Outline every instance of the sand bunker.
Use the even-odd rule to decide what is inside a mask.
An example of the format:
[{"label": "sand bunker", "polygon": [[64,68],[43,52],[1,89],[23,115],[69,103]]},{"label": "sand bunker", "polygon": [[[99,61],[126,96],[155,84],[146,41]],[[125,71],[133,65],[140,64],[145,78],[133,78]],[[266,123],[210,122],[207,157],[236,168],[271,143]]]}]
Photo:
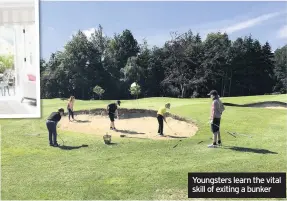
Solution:
[{"label": "sand bunker", "polygon": [[191,122],[183,119],[183,118],[168,114],[170,115],[167,118],[168,127],[165,123],[164,126],[164,131],[165,137],[158,136],[157,133],[158,125],[156,117],[156,111],[148,110],[136,110],[120,109],[120,119],[115,121],[117,131],[112,131],[109,129],[110,121],[105,111],[101,109],[90,111],[83,111],[77,112],[75,118],[78,121],[70,122],[69,121],[67,116],[64,116],[59,125],[61,130],[65,130],[75,132],[93,134],[101,136],[105,135],[107,133],[113,136],[129,138],[144,138],[157,139],[161,140],[170,139],[187,138],[193,136],[198,130],[197,126]]},{"label": "sand bunker", "polygon": [[277,109],[287,109],[287,103],[282,102],[278,101],[267,101],[263,102],[253,103],[247,104],[243,104],[243,105],[228,103],[222,103],[227,106],[242,107],[251,107],[260,108]]}]

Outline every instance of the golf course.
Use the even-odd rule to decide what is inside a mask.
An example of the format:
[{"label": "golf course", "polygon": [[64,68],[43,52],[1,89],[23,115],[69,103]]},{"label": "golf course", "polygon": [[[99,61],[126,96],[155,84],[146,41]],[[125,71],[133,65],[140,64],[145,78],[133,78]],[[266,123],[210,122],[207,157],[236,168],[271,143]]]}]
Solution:
[{"label": "golf course", "polygon": [[[159,140],[153,139],[122,138],[112,134],[112,145],[106,145],[103,141],[103,135],[110,133],[109,124],[106,125],[106,132],[100,133],[89,133],[78,130],[62,130],[60,120],[58,130],[60,147],[50,147],[48,143],[48,134],[45,122],[50,113],[61,107],[65,108],[67,100],[55,99],[42,99],[42,119],[10,119],[0,120],[1,128],[1,173],[2,177],[1,192],[3,200],[76,200],[157,199],[187,199],[187,178],[188,172],[286,172],[287,112],[286,108],[278,108],[238,107],[227,106],[223,114],[221,125],[222,147],[213,149],[207,147],[212,141],[210,127],[207,123],[210,114],[211,98],[145,98],[136,100],[123,100],[118,112],[121,113],[121,108],[156,110],[168,102],[172,104],[169,113],[191,120],[198,129],[196,133],[190,137],[182,139]],[[287,95],[267,95],[263,96],[234,97],[221,98],[223,103],[244,104],[271,101],[287,102]],[[74,107],[75,111],[96,109],[101,108],[105,109],[108,104],[115,101],[86,101],[76,100]],[[234,137],[226,132],[234,132],[246,135],[238,135]],[[152,127],[142,119],[141,124],[145,127]],[[82,123],[72,122],[73,126]],[[167,125],[163,128],[169,133]],[[156,136],[157,125],[154,130]],[[114,123],[119,123],[121,118]],[[93,121],[94,127],[97,121]]]}]

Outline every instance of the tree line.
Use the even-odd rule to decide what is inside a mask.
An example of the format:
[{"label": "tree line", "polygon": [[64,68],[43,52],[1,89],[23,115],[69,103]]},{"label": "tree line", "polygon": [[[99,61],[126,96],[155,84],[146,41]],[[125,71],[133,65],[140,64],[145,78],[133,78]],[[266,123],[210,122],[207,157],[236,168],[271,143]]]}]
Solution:
[{"label": "tree line", "polygon": [[221,96],[237,96],[260,95],[274,93],[286,93],[287,83],[286,77],[287,61],[286,55],[287,49],[287,44],[273,53],[269,43],[262,44],[251,36],[239,37],[235,41],[231,41],[226,33],[209,33],[204,41],[199,34],[195,34],[190,30],[184,34],[171,33],[171,38],[161,47],[150,47],[145,39],[140,45],[129,29],[111,37],[103,35],[103,29],[100,25],[89,38],[80,30],[64,45],[64,50],[53,53],[47,61],[41,59],[40,69],[41,73],[41,98],[61,98],[73,95],[79,99],[89,99],[94,98],[95,87],[101,87],[96,90],[103,89],[102,99],[128,99],[132,97],[129,90],[132,83],[136,83],[142,88],[139,97],[159,97],[163,96],[187,98],[205,97],[211,89],[216,89]]}]

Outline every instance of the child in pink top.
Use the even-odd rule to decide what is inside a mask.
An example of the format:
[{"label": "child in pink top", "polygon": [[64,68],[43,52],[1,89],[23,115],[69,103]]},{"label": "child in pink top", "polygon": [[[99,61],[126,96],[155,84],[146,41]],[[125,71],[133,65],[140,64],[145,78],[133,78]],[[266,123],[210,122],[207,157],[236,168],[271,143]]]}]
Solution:
[{"label": "child in pink top", "polygon": [[71,116],[73,120],[75,120],[74,117],[74,109],[73,109],[75,98],[74,96],[71,96],[68,102],[67,108],[69,115],[69,121],[71,121],[70,118]]}]

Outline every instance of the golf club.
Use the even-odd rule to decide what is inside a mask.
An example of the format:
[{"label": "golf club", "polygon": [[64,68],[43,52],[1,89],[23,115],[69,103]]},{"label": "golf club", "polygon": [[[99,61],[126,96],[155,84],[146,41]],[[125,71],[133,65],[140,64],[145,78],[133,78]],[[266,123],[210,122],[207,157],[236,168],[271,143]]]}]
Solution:
[{"label": "golf club", "polygon": [[[232,134],[234,135],[241,135],[241,136],[245,136],[250,138],[252,138],[252,136],[246,134],[240,134],[240,133],[233,132]],[[230,134],[231,134],[231,133]]]},{"label": "golf club", "polygon": [[172,147],[174,148],[178,146],[178,145],[182,140],[179,140],[177,144]]},{"label": "golf club", "polygon": [[[231,135],[236,138],[236,135],[240,135],[250,137],[248,138],[252,138],[252,136],[244,134],[241,134],[234,132],[227,131],[227,133]],[[211,123],[211,124],[216,126],[219,127],[218,125]]]},{"label": "golf club", "polygon": [[174,135],[177,135],[177,133],[173,131],[173,129],[169,126],[167,122],[166,123],[166,124],[171,131],[172,131]]},{"label": "golf club", "polygon": [[[228,131],[227,132],[227,133],[236,138],[236,136],[234,135],[235,134]],[[206,122],[212,125],[214,125],[219,128],[219,126],[215,124],[208,122]]]},{"label": "golf club", "polygon": [[236,136],[232,133],[228,131],[227,132],[227,133],[236,138]]},{"label": "golf club", "polygon": [[60,136],[58,133],[57,135],[61,140],[63,144],[61,145],[64,146],[64,141]]},{"label": "golf club", "polygon": [[[118,117],[123,117],[124,115],[125,114],[122,114],[118,115]],[[115,113],[111,113],[115,115],[117,114]]]},{"label": "golf club", "polygon": [[[241,134],[234,132],[227,131],[227,133],[231,135],[236,138],[236,135],[246,136],[247,137],[252,138],[252,136],[245,134]],[[218,125],[214,124],[212,125],[214,125],[218,127],[220,127]]]},{"label": "golf club", "polygon": [[[46,134],[46,132],[40,132],[38,133],[32,133],[26,134],[24,135],[33,136],[39,136],[43,134]],[[60,134],[57,133],[57,137],[59,137],[63,144],[64,147],[64,141],[61,137]]]}]

